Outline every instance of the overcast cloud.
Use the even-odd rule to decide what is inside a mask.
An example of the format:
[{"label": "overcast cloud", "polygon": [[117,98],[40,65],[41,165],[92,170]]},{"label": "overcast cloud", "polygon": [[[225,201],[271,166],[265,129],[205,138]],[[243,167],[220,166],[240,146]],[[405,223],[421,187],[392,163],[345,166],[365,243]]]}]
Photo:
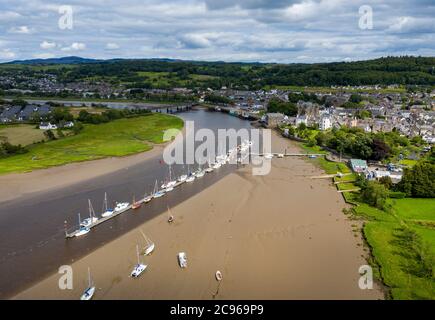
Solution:
[{"label": "overcast cloud", "polygon": [[[435,56],[435,0],[406,1],[402,0],[379,1],[311,0],[169,0],[165,1],[147,0],[75,0],[65,1],[31,0],[0,0],[0,62],[21,59],[58,57],[73,55],[91,58],[170,58],[190,60],[256,61],[267,62],[318,62],[360,60],[390,55],[412,55]],[[359,29],[360,14],[359,10],[362,5],[370,6],[373,11],[373,29]],[[73,11],[73,29],[61,29],[58,22],[61,17],[59,7],[70,5]]]}]

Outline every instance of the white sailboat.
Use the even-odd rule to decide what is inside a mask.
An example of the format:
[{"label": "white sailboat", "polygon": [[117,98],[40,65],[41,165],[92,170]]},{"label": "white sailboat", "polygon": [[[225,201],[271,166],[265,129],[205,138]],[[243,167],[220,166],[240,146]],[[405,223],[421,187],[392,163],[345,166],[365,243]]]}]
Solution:
[{"label": "white sailboat", "polygon": [[93,284],[93,280],[92,282],[91,277],[90,268],[88,268],[88,286],[82,295],[80,299],[81,300],[91,300],[95,292],[95,287]]},{"label": "white sailboat", "polygon": [[188,176],[186,180],[186,182],[193,182],[195,180],[195,176],[190,170],[188,165]]},{"label": "white sailboat", "polygon": [[155,243],[151,241],[151,239],[146,236],[142,231],[140,231],[146,242],[146,246],[144,248],[144,255],[149,255],[154,251],[155,247]]},{"label": "white sailboat", "polygon": [[202,169],[200,164],[198,168],[198,169],[195,173],[195,177],[200,178],[204,176],[205,175],[205,171],[203,170]]},{"label": "white sailboat", "polygon": [[145,192],[143,200],[143,203],[147,203],[151,201],[152,197],[152,195],[148,195],[147,192]]},{"label": "white sailboat", "polygon": [[98,221],[98,219],[95,215],[95,212],[92,206],[90,199],[88,199],[89,213],[89,218],[87,218],[82,221],[80,225],[85,227],[89,227]]},{"label": "white sailboat", "polygon": [[[176,184],[177,181],[176,180],[172,180],[172,174],[171,165],[169,165],[169,179],[166,183],[162,184],[161,188],[164,189],[166,189],[166,191],[172,191],[175,184]],[[172,188],[171,190],[167,190],[171,188]]]},{"label": "white sailboat", "polygon": [[114,212],[119,212],[127,209],[130,204],[127,202],[119,202],[121,203],[117,203],[115,207]]},{"label": "white sailboat", "polygon": [[213,171],[213,166],[210,162],[210,157],[208,160],[208,166],[205,170],[205,172],[210,173]]},{"label": "white sailboat", "polygon": [[105,195],[103,205],[103,210],[102,217],[107,217],[111,216],[114,212],[114,210],[108,207],[107,194],[106,192]]},{"label": "white sailboat", "polygon": [[[188,174],[183,174],[178,178],[178,182],[185,182],[188,176],[186,175]],[[183,172],[184,170],[184,165],[183,167]]]},{"label": "white sailboat", "polygon": [[76,237],[78,237],[86,234],[89,233],[90,229],[87,227],[82,225],[80,218],[80,213],[78,214],[79,220],[79,226],[80,226],[78,231],[75,234]]},{"label": "white sailboat", "polygon": [[143,264],[140,262],[139,251],[139,246],[137,245],[136,247],[138,263],[136,264],[131,273],[131,277],[136,278],[140,276],[147,267],[147,265]]},{"label": "white sailboat", "polygon": [[162,197],[165,193],[165,191],[163,190],[158,190],[158,186],[157,181],[156,179],[153,195],[153,198],[157,198]]}]

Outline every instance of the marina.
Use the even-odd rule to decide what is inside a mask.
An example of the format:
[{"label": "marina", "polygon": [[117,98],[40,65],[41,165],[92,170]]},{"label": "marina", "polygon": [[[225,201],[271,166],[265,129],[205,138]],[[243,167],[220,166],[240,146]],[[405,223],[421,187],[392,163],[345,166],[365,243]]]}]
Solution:
[{"label": "marina", "polygon": [[[210,173],[213,171],[202,170],[200,165],[195,172],[191,172],[188,167],[188,175],[181,175],[177,180],[172,180],[171,168],[169,165],[169,180],[165,183],[163,183],[160,190],[157,188],[158,182],[156,181],[153,193],[131,203],[118,203],[114,210],[108,209],[107,200],[107,193],[105,193],[102,216],[99,218],[94,217],[96,216],[89,199],[89,204],[90,218],[87,220],[90,222],[83,226],[80,221],[80,214],[79,217],[79,225],[78,229],[68,232],[67,222],[65,220],[65,238],[75,238],[87,234],[92,229],[124,213],[138,208],[143,204],[148,203],[153,199],[163,197],[168,192],[173,190],[186,182],[193,182],[197,178],[202,178],[206,173]],[[218,168],[223,165],[230,162],[230,160],[238,157],[239,150],[249,147],[252,143],[250,141],[246,141],[232,150],[229,150],[225,156],[221,155],[216,157],[216,161],[213,168]],[[210,162],[208,168],[212,168]],[[219,166],[215,167],[217,163]]]}]

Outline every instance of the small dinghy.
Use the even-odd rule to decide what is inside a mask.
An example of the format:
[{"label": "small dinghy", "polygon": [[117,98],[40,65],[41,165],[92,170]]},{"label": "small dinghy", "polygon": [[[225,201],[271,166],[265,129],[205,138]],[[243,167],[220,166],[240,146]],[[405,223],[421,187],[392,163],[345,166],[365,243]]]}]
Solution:
[{"label": "small dinghy", "polygon": [[174,217],[171,213],[170,208],[169,210],[169,206],[167,207],[168,209],[168,223],[170,223],[174,222]]},{"label": "small dinghy", "polygon": [[221,281],[223,278],[222,274],[219,270],[217,271],[216,272],[215,276],[217,281]]},{"label": "small dinghy", "polygon": [[179,252],[177,256],[180,268],[186,268],[187,266],[187,257],[185,252]]}]

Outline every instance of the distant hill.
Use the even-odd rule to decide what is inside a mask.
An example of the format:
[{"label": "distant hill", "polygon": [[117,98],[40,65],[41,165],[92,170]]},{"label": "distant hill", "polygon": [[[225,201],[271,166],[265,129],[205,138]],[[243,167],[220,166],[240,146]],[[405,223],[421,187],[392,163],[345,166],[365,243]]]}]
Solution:
[{"label": "distant hill", "polygon": [[28,65],[39,64],[74,64],[91,63],[102,62],[105,60],[100,60],[94,59],[84,58],[76,56],[67,56],[69,57],[56,58],[40,59],[18,60],[6,63],[7,64],[24,64]]},{"label": "distant hill", "polygon": [[173,61],[182,61],[182,60],[163,58],[138,59],[124,59],[120,58],[110,59],[104,60],[106,59],[98,59],[84,58],[76,56],[69,56],[65,57],[57,58],[37,59],[19,60],[15,60],[10,62],[2,63],[5,64],[19,64],[24,65],[59,64],[81,64],[98,63],[111,62],[128,61],[139,60],[160,61],[164,61],[168,62]]},{"label": "distant hill", "polygon": [[306,64],[298,63],[279,64],[275,63],[252,63],[191,61],[168,59],[91,59],[72,56],[63,58],[39,59],[9,62],[8,70],[0,70],[0,72],[11,72],[10,63],[17,66],[24,65],[31,67],[24,71],[31,75],[40,72],[35,66],[45,64],[53,65],[71,64],[75,65],[66,72],[61,68],[51,68],[50,72],[56,74],[61,82],[72,82],[84,80],[91,77],[95,79],[104,78],[118,81],[129,88],[162,88],[182,87],[195,88],[199,87],[217,89],[223,87],[242,89],[259,89],[268,86],[329,86],[338,85],[342,86],[377,85],[418,85],[435,86],[435,57],[416,57],[412,56],[394,57],[384,57],[376,59],[363,61],[323,63]]}]

